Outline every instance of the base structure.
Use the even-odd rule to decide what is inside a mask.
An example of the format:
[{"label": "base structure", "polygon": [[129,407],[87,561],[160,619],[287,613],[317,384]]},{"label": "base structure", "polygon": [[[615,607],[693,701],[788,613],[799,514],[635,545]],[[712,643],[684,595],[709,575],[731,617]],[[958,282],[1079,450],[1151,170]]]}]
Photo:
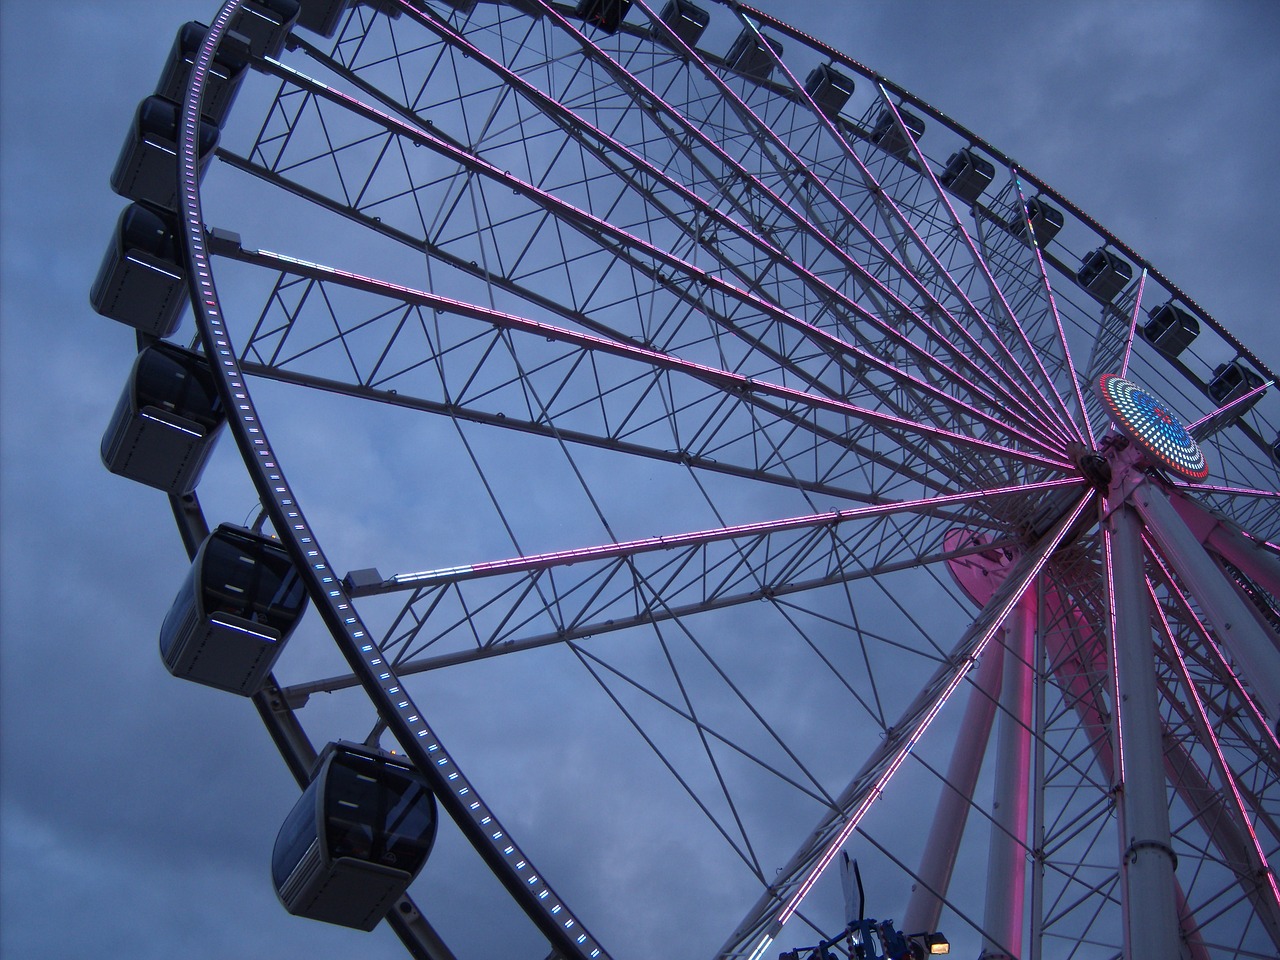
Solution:
[{"label": "base structure", "polygon": [[[1250,581],[1273,596],[1280,581],[1277,558],[1166,482],[1142,457],[1122,442],[1108,446],[1109,485],[1098,511],[1107,623],[1098,623],[1048,578],[1041,577],[1024,591],[993,647],[978,663],[943,788],[903,921],[904,930],[938,928],[966,829],[985,818],[990,832],[982,957],[1040,960],[1045,860],[1045,688],[1055,684],[1070,702],[1091,750],[1078,761],[1110,789],[1117,841],[1115,895],[1122,905],[1124,960],[1208,960],[1213,951],[1200,932],[1190,866],[1178,873],[1178,837],[1169,810],[1199,825],[1216,857],[1236,873],[1236,896],[1248,901],[1273,944],[1280,950],[1280,895],[1262,837],[1270,820],[1265,796],[1248,794],[1220,736],[1222,702],[1234,697],[1250,715],[1263,753],[1276,758],[1275,705],[1280,702],[1277,638],[1230,572],[1245,570]],[[976,605],[985,608],[1004,584],[1019,555],[993,548],[948,562],[953,578]],[[987,814],[977,794],[984,759],[994,763],[992,803]],[[1175,732],[1170,700],[1192,705],[1186,715],[1196,743]],[[980,531],[954,530],[947,541],[951,548],[987,543]],[[1192,757],[1214,757],[1208,773]],[[1092,645],[1069,639],[1092,635]]]}]

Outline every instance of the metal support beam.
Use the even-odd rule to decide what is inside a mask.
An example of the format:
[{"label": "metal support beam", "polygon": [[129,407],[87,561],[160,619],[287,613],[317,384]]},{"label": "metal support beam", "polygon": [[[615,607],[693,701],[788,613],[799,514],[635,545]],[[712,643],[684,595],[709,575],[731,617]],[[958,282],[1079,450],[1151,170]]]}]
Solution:
[{"label": "metal support beam", "polygon": [[1110,638],[1113,678],[1113,707],[1114,779],[1119,811],[1119,851],[1124,923],[1124,960],[1168,960],[1182,956],[1174,879],[1175,857],[1172,848],[1157,692],[1149,599],[1146,589],[1140,519],[1136,511],[1123,502],[1115,506],[1106,523],[1106,568],[1111,612]]},{"label": "metal support beam", "polygon": [[1136,487],[1130,498],[1171,567],[1194,597],[1222,643],[1272,729],[1280,718],[1280,665],[1277,661],[1275,645],[1222,571],[1205,552],[1199,539],[1181,518],[1164,493],[1151,481]]},{"label": "metal support beam", "polygon": [[1275,597],[1280,598],[1280,558],[1247,536],[1225,516],[1214,512],[1184,496],[1169,497],[1173,508],[1199,542],[1231,563],[1256,583]]},{"label": "metal support beam", "polygon": [[1021,953],[1025,921],[1025,901],[1031,755],[1037,625],[1037,596],[1029,589],[1017,604],[1007,625],[1000,717],[998,732],[996,778],[989,852],[985,906],[983,958],[1017,960]]},{"label": "metal support beam", "polygon": [[973,803],[973,795],[987,747],[1001,687],[1004,659],[1003,650],[992,648],[981,660],[976,670],[975,684],[969,695],[921,863],[902,924],[904,931],[932,931],[937,929],[945,896],[957,858],[968,815]]},{"label": "metal support beam", "polygon": [[1046,734],[1046,686],[1048,667],[1046,634],[1047,630],[1045,578],[1037,579],[1035,663],[1037,674],[1043,670],[1046,676],[1037,676],[1034,685],[1033,712],[1033,748],[1031,844],[1033,849],[1034,859],[1030,881],[1029,945],[1028,960],[1043,960],[1045,850],[1045,786],[1047,765]]}]

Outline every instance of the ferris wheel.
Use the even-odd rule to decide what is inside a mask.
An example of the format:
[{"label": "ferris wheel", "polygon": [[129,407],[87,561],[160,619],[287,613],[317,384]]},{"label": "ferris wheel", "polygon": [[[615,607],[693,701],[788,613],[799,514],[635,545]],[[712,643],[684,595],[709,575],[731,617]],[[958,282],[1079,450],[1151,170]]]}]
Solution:
[{"label": "ferris wheel", "polygon": [[[466,955],[431,902],[457,879],[432,869],[436,829],[468,840],[479,874],[471,917],[518,913],[564,959],[670,954],[758,959],[797,949],[876,958],[942,948],[989,957],[1207,959],[1275,956],[1280,942],[1280,626],[1280,406],[1268,364],[1134,250],[1041,179],[910,92],[772,15],[730,0],[227,0],[207,24],[182,27],[155,94],[142,101],[111,182],[129,203],[90,296],[98,311],[138,330],[139,356],[102,445],[109,469],[166,491],[194,564],[160,632],[161,656],[173,674],[250,698],[303,791],[272,858],[276,891],[291,913],[369,930],[385,917],[415,957]],[[876,881],[858,911],[837,891],[845,853]]]}]

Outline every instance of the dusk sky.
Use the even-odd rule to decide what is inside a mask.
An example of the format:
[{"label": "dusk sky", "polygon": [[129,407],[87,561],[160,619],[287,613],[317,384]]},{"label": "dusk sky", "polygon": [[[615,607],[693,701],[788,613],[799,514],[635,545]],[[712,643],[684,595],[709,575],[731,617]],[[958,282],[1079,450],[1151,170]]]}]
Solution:
[{"label": "dusk sky", "polygon": [[[106,473],[98,444],[134,355],[132,332],[93,313],[87,294],[123,202],[107,181],[138,101],[150,92],[178,27],[216,13],[214,0],[0,0],[0,672],[0,956],[7,958],[208,958],[404,956],[387,926],[362,934],[288,916],[272,892],[268,871],[271,843],[298,792],[247,700],[172,679],[156,654],[156,633],[188,565],[163,495]],[[911,90],[1043,178],[1149,260],[1274,368],[1280,367],[1276,317],[1280,247],[1280,136],[1273,109],[1280,96],[1280,7],[1270,0],[1146,0],[1132,3],[909,0],[758,0],[761,5]],[[437,875],[439,926],[462,959],[507,956],[539,960],[546,948],[521,920],[477,918]],[[442,831],[442,856],[461,863],[458,883],[495,887]],[[500,694],[475,687],[436,700],[441,710],[459,710]],[[652,914],[642,892],[626,907],[656,929],[684,921]],[[254,504],[228,495],[226,520],[244,523]],[[647,956],[645,946],[606,943],[618,957]],[[537,783],[511,788],[515,797],[556,792]],[[538,776],[514,762],[513,776]]]}]

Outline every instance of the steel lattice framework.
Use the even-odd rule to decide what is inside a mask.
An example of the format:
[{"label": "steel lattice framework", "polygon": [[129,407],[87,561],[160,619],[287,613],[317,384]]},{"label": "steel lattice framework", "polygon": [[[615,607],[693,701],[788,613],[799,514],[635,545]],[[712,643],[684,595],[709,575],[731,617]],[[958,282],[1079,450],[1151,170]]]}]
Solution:
[{"label": "steel lattice framework", "polygon": [[[1280,851],[1280,497],[1272,448],[1280,416],[1268,366],[1140,255],[991,145],[851,58],[736,0],[715,0],[705,34],[643,0],[610,32],[586,6],[531,0],[389,0],[351,5],[331,39],[295,30],[280,57],[258,57],[205,178],[196,157],[202,91],[215,53],[248,0],[228,0],[204,38],[181,111],[180,203],[199,347],[216,373],[237,449],[269,527],[288,549],[344,665],[301,653],[253,699],[294,774],[304,783],[324,720],[306,720],[318,694],[334,694],[348,739],[394,737],[482,860],[561,958],[600,958],[606,943],[750,959],[841,930],[846,919],[807,895],[842,848],[881,864],[907,931],[939,929],[994,956],[1151,959],[1270,957],[1280,948],[1280,888],[1270,864]],[[580,789],[556,830],[515,808],[488,752],[440,707],[442,680],[485,665],[511,686],[494,693],[494,715],[521,731],[520,701],[543,692],[600,709],[601,754],[635,772],[618,797]],[[1144,384],[1207,452],[1203,485],[1168,477],[1116,434],[1093,386],[1106,373]],[[608,885],[610,853],[637,823],[631,794],[649,782],[674,846],[665,876],[643,890]],[[414,956],[453,955],[407,896],[388,917]],[[1201,335],[1188,349],[1160,347],[1148,319],[1165,302],[1196,320]],[[715,939],[630,915],[639,900],[669,914],[698,901]],[[1081,272],[1094,249],[1136,268],[1105,296]],[[173,503],[190,549],[208,530],[193,494]],[[544,781],[574,777],[550,733],[539,754]],[[952,173],[966,155],[992,168],[973,194]],[[563,834],[609,838],[602,853],[556,847]],[[1224,393],[1224,357],[1257,378]],[[978,862],[986,881],[951,880]],[[1045,206],[1064,216],[1042,235]]]}]

